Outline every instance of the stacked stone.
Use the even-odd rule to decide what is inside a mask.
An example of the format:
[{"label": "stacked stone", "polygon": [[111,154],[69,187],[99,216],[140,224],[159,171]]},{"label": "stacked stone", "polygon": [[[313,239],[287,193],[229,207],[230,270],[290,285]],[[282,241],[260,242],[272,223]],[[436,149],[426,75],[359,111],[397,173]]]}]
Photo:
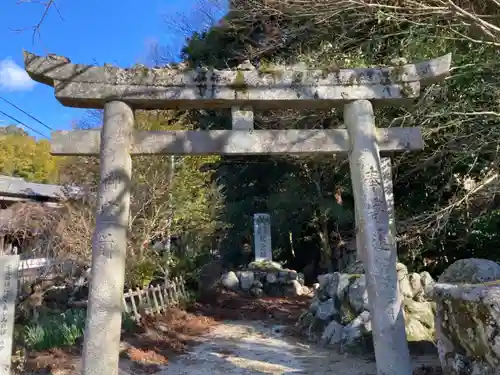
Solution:
[{"label": "stacked stone", "polygon": [[[319,275],[316,292],[308,311],[301,316],[298,324],[310,339],[318,340],[324,345],[338,346],[339,348],[352,349],[358,347],[370,350],[372,344],[371,331],[371,317],[366,286],[366,278],[365,274],[337,273]],[[398,263],[397,272],[399,283],[399,291],[403,299],[407,335],[409,340],[422,341],[432,341],[434,337],[434,304],[426,299],[426,291],[430,290],[434,282],[429,272],[415,273],[409,274],[407,268],[402,264]]]},{"label": "stacked stone", "polygon": [[491,260],[475,258],[457,260],[441,274],[433,290],[433,297],[437,304],[436,323],[436,334],[438,351],[444,374],[471,375],[500,375],[500,264]]},{"label": "stacked stone", "polygon": [[304,285],[304,276],[296,271],[284,268],[279,263],[270,261],[264,261],[260,262],[253,262],[249,264],[246,271],[231,271],[224,274],[221,278],[221,283],[227,290],[246,292],[255,297],[269,296],[284,297],[292,297],[309,294],[311,290]]}]

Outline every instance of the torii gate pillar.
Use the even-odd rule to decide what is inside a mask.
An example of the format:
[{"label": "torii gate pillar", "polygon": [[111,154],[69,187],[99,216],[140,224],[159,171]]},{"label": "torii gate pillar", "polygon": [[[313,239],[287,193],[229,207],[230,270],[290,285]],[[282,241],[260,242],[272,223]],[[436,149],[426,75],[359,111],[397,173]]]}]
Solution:
[{"label": "torii gate pillar", "polygon": [[[93,241],[92,281],[85,339],[83,375],[118,375],[118,349],[121,315],[121,293],[123,289],[130,193],[131,168],[130,155],[160,154],[189,155],[223,154],[228,155],[285,154],[295,155],[345,153],[349,155],[352,183],[356,206],[358,241],[366,273],[378,375],[412,375],[396,274],[396,251],[382,175],[380,153],[422,149],[423,142],[419,128],[375,128],[372,104],[389,105],[408,103],[419,97],[421,85],[439,82],[450,72],[451,54],[422,63],[379,68],[343,69],[333,72],[317,70],[298,71],[285,67],[272,71],[260,71],[254,67],[242,66],[235,70],[208,70],[186,71],[168,68],[148,69],[122,69],[108,66],[100,67],[71,64],[68,58],[56,56],[40,57],[25,52],[26,70],[33,79],[54,87],[57,99],[64,105],[83,108],[105,108],[105,119],[102,131],[55,132],[52,138],[52,153],[56,155],[101,155],[101,178],[97,211],[97,224]],[[321,130],[264,130],[133,132],[133,109],[206,108],[223,108],[244,106],[246,110],[280,108],[328,108],[339,106],[344,108],[344,118],[347,129]]]},{"label": "torii gate pillar", "polygon": [[[368,299],[370,303],[373,339],[378,369],[390,367],[390,372],[386,370],[378,374],[407,374],[407,369],[411,368],[409,350],[400,350],[407,346],[401,296],[398,290],[397,276],[395,266],[397,257],[394,233],[390,224],[390,214],[383,183],[381,163],[379,149],[375,136],[375,121],[371,102],[364,100],[356,100],[344,106],[344,119],[349,135],[351,145],[349,159],[353,192],[356,200],[357,238],[357,246],[363,261],[367,283]],[[395,352],[399,352],[400,358],[394,359]]]},{"label": "torii gate pillar", "polygon": [[[119,357],[115,354],[119,352],[121,331],[127,238],[130,210],[130,196],[132,165],[130,153],[134,123],[134,112],[128,105],[120,101],[109,101],[104,106],[104,122],[101,132],[100,163],[100,181],[98,193],[96,213],[96,226],[92,241],[92,255],[91,278],[87,310],[87,321],[85,329],[82,370],[83,374],[117,374]],[[95,372],[97,362],[99,371]]]}]

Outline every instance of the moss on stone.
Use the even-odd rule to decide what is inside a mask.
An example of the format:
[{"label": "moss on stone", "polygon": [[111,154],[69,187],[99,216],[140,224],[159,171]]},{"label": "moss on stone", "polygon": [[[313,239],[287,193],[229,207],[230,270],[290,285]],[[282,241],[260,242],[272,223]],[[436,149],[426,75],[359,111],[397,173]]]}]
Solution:
[{"label": "moss on stone", "polygon": [[269,74],[267,75],[272,75],[274,79],[282,79],[284,72],[283,70],[276,67],[264,65],[265,66],[262,66],[258,69],[259,75],[264,75]]},{"label": "moss on stone", "polygon": [[461,299],[450,299],[443,300],[442,322],[446,322],[446,324],[442,324],[443,333],[452,341],[454,346],[458,348],[463,347],[467,348],[472,356],[484,358],[491,350],[487,342],[484,341],[487,323],[494,319],[491,315],[486,307],[482,303],[466,301]]},{"label": "moss on stone", "polygon": [[228,85],[231,88],[236,91],[245,92],[248,90],[248,85],[245,79],[245,77],[242,71],[238,70],[235,77],[234,81]]}]

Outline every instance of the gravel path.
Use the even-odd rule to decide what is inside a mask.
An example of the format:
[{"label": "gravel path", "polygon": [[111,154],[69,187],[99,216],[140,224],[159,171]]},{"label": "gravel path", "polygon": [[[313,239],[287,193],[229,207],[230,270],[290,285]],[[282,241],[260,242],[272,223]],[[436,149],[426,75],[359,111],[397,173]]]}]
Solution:
[{"label": "gravel path", "polygon": [[[189,353],[172,360],[160,375],[197,375],[228,374],[240,375],[263,374],[324,374],[347,375],[376,375],[375,363],[370,359],[359,357],[342,355],[314,346],[305,345],[283,337],[279,332],[279,326],[271,326],[260,323],[239,321],[222,323],[208,335],[205,342],[197,346]],[[414,360],[414,366],[418,367],[422,364],[435,364],[435,358],[422,357]]]}]

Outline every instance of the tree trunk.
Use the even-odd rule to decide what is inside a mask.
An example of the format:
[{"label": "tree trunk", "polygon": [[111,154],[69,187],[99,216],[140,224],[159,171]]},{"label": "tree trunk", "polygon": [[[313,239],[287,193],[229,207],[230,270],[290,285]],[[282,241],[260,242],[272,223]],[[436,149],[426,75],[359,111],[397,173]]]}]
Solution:
[{"label": "tree trunk", "polygon": [[320,222],[320,227],[318,232],[320,238],[321,252],[320,263],[322,268],[327,269],[328,272],[331,273],[333,272],[332,257],[332,253],[330,241],[330,234],[328,228],[327,216],[323,213],[321,213],[319,218]]}]

